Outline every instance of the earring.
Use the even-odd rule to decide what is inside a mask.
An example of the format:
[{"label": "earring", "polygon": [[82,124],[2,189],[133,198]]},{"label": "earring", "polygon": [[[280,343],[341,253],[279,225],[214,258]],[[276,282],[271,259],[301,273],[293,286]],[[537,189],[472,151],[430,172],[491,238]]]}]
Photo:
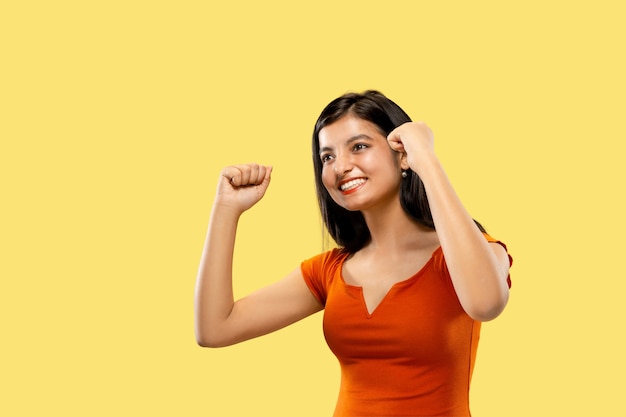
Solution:
[{"label": "earring", "polygon": [[401,173],[402,178],[407,178],[408,176],[408,175],[407,171],[402,171],[402,175]]}]

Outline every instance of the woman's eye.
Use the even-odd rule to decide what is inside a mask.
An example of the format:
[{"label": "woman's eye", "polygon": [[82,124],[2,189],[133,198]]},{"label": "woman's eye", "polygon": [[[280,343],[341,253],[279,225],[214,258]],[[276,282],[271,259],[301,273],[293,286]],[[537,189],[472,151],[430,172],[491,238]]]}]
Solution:
[{"label": "woman's eye", "polygon": [[328,154],[323,154],[325,155],[322,155],[320,159],[321,159],[322,163],[325,163],[331,160],[332,159],[332,155]]},{"label": "woman's eye", "polygon": [[367,148],[367,145],[362,143],[359,143],[354,146],[353,150],[357,151],[362,150]]}]

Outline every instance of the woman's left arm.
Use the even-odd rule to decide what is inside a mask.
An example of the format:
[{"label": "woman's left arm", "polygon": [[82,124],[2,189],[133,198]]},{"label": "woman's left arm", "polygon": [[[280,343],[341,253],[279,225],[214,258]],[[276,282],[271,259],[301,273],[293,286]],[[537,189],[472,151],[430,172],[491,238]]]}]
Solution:
[{"label": "woman's left arm", "polygon": [[468,315],[478,321],[488,321],[497,317],[503,310],[508,302],[509,290],[507,279],[509,274],[509,258],[504,247],[497,243],[491,243],[487,241],[461,202],[434,151],[434,140],[432,130],[423,122],[410,122],[402,125],[389,134],[388,139],[391,148],[402,153],[401,165],[403,169],[410,169],[416,172],[424,183],[433,219],[453,285],[462,306]]}]

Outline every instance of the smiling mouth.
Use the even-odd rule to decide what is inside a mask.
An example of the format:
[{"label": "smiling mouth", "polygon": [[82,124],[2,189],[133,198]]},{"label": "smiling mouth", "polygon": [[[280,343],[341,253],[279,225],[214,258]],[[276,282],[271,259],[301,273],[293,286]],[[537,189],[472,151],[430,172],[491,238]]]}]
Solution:
[{"label": "smiling mouth", "polygon": [[339,189],[343,192],[351,191],[352,190],[356,188],[366,182],[366,180],[362,178],[358,178],[358,179],[351,180],[344,183],[339,186]]}]

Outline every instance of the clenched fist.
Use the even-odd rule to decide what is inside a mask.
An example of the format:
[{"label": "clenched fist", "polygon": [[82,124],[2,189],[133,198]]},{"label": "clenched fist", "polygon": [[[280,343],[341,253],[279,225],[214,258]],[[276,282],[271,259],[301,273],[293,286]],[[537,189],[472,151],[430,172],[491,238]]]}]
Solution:
[{"label": "clenched fist", "polygon": [[248,164],[229,166],[224,168],[221,173],[217,189],[217,194],[215,203],[223,206],[227,206],[239,212],[247,210],[256,204],[264,195],[270,182],[272,167],[252,163]]}]

